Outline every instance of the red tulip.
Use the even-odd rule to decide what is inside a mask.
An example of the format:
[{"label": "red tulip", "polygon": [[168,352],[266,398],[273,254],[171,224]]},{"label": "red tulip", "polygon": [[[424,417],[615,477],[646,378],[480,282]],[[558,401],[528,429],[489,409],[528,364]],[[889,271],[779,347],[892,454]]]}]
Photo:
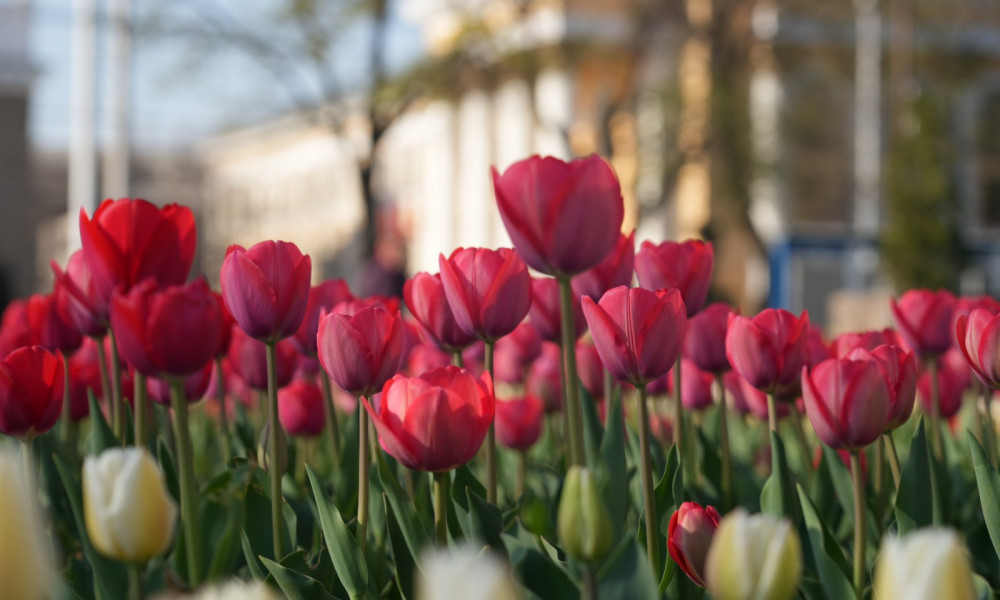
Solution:
[{"label": "red tulip", "polygon": [[830,345],[830,350],[834,358],[842,358],[856,348],[863,348],[870,351],[881,345],[891,345],[902,346],[903,342],[895,331],[889,327],[881,330],[858,332],[850,332],[839,335]]},{"label": "red tulip", "polygon": [[319,435],[323,430],[325,423],[325,407],[322,393],[316,383],[304,381],[295,381],[281,390],[278,395],[278,416],[283,429],[292,436],[314,437]]},{"label": "red tulip", "polygon": [[27,300],[15,299],[6,306],[0,319],[0,357],[5,356],[17,348],[32,345],[34,341],[34,336],[27,317]]},{"label": "red tulip", "polygon": [[721,373],[730,369],[730,364],[726,355],[725,340],[730,314],[735,314],[731,307],[724,303],[713,303],[696,314],[689,318],[684,342],[683,355],[691,360],[702,370],[711,373]]},{"label": "red tulip", "polygon": [[[764,421],[768,421],[768,408],[766,394],[753,386],[735,371],[729,371],[723,377],[723,384],[737,411],[744,414],[751,414],[758,419]],[[786,418],[791,412],[793,407],[792,403],[776,403],[777,419]]]},{"label": "red tulip", "polygon": [[439,261],[441,277],[448,303],[460,328],[467,333],[485,341],[492,342],[514,330],[527,314],[531,303],[531,278],[524,262],[511,249],[458,248],[447,258],[440,254]]},{"label": "red tulip", "polygon": [[534,156],[513,164],[501,175],[493,168],[494,189],[500,214],[517,252],[526,263],[538,271],[551,275],[580,273],[597,265],[611,252],[619,235],[624,216],[624,204],[618,180],[608,163],[595,154],[566,163],[556,158]]},{"label": "red tulip", "polygon": [[791,313],[782,309],[766,309],[752,319],[741,316],[731,316],[725,340],[726,351],[730,364],[743,378],[762,391],[782,396],[795,396],[800,383],[801,368],[806,362],[805,350],[809,325],[808,314],[804,312],[797,318]]},{"label": "red tulip", "polygon": [[[252,408],[257,404],[258,396],[255,392],[235,370],[232,366],[228,356],[222,359],[222,376],[226,402],[226,412],[231,415],[235,409],[235,402],[239,400],[245,408]],[[217,417],[220,409],[218,402],[213,400],[218,398],[218,368],[216,363],[212,370],[208,386],[203,397],[209,400],[204,406],[211,416]],[[244,335],[245,339],[251,339]]]},{"label": "red tulip", "polygon": [[952,326],[952,317],[956,302],[954,295],[944,289],[936,292],[925,289],[913,289],[903,294],[898,301],[891,299],[890,306],[897,330],[908,348],[914,350],[922,359],[943,354],[953,343],[954,330]]},{"label": "red tulip", "polygon": [[543,403],[547,414],[560,410],[563,404],[563,391],[561,365],[561,353],[559,345],[552,342],[543,342],[541,355],[532,363],[525,381],[525,393],[540,399]]},{"label": "red tulip", "polygon": [[[266,344],[247,335],[238,327],[233,327],[231,340],[227,355],[229,363],[234,372],[249,386],[253,389],[263,391],[268,390],[267,377]],[[300,355],[291,341],[283,340],[275,345],[276,351],[276,385],[279,389],[289,384],[295,372]]]},{"label": "red tulip", "polygon": [[886,432],[892,431],[910,419],[915,401],[918,372],[918,365],[914,353],[895,345],[881,345],[871,351],[872,356],[878,360],[883,368],[890,393],[890,404],[889,419],[886,428]]},{"label": "red tulip", "polygon": [[54,294],[46,295],[35,294],[28,299],[26,310],[26,315],[35,343],[51,351],[60,351],[68,355],[76,351],[82,345],[82,336],[73,326],[65,321],[58,312]]},{"label": "red tulip", "polygon": [[228,351],[231,341],[233,329],[236,324],[235,320],[226,306],[222,294],[213,290],[213,295],[219,308],[222,319],[222,336],[216,358],[224,358],[228,353]]},{"label": "red tulip", "polygon": [[[561,312],[559,282],[555,279],[547,277],[533,278],[531,282],[531,305],[529,311],[529,319],[543,339],[557,343],[561,341]],[[574,295],[572,303],[573,308],[574,338],[578,338],[586,329],[586,322],[583,315],[579,297]]]},{"label": "red tulip", "polygon": [[542,341],[535,328],[531,323],[522,322],[513,332],[499,339],[496,344],[494,359],[494,376],[497,381],[514,384],[521,383],[524,379],[526,370],[541,353],[542,349]]},{"label": "red tulip", "polygon": [[317,333],[322,311],[329,312],[340,303],[353,298],[346,282],[341,279],[330,279],[310,288],[303,320],[299,327],[291,338],[300,352],[307,357],[317,358]]},{"label": "red tulip", "polygon": [[[650,433],[666,447],[674,443],[674,431],[672,418],[668,415],[658,413],[654,411],[648,413],[649,419]],[[606,417],[602,415],[602,422],[606,422]],[[601,403],[600,407],[604,407],[606,403]]]},{"label": "red tulip", "polygon": [[829,346],[825,342],[823,338],[822,330],[817,326],[811,324],[806,332],[805,355],[805,360],[804,364],[811,367],[823,361],[834,357]]},{"label": "red tulip", "polygon": [[406,372],[412,376],[437,368],[447,366],[451,363],[451,357],[446,353],[441,350],[435,345],[423,343],[417,345],[412,349],[407,358],[406,368]]},{"label": "red tulip", "polygon": [[369,400],[363,395],[362,400],[377,430],[381,448],[407,467],[414,470],[438,472],[451,470],[467,463],[478,451],[494,418],[494,393],[491,379],[485,372],[479,379],[465,369],[449,366],[430,371],[417,377],[395,376],[386,383],[380,394]]},{"label": "red tulip", "polygon": [[711,506],[702,506],[693,502],[683,502],[669,520],[667,542],[670,556],[682,571],[698,586],[705,588],[705,566],[709,548],[722,516]]},{"label": "red tulip", "polygon": [[579,341],[576,345],[576,354],[578,373],[581,383],[594,399],[600,402],[604,397],[604,368],[597,350],[591,341]]},{"label": "red tulip", "polygon": [[0,431],[6,435],[23,439],[31,439],[48,431],[57,421],[61,412],[64,389],[64,371],[62,361],[58,356],[39,346],[17,348],[0,361]]},{"label": "red tulip", "polygon": [[714,252],[712,244],[697,240],[688,240],[684,242],[667,241],[657,245],[647,241],[642,243],[635,259],[635,268],[640,286],[649,290],[666,289],[679,289],[689,317],[701,310],[706,298],[713,270],[714,260]]},{"label": "red tulip", "polygon": [[[956,415],[962,407],[963,396],[972,381],[967,364],[960,351],[951,349],[940,359],[937,373],[940,417],[948,419]],[[922,410],[927,414],[931,414],[932,410],[931,380],[929,371],[925,370],[918,376],[917,389]]]},{"label": "red tulip", "polygon": [[120,355],[132,366],[147,376],[188,376],[204,368],[219,352],[224,335],[221,310],[211,290],[202,277],[190,283],[158,289],[154,280],[146,280],[126,293],[116,292],[112,299],[111,320]]},{"label": "red tulip", "polygon": [[321,319],[318,332],[318,348],[320,362],[327,373],[342,389],[357,395],[369,396],[383,386],[398,370],[402,361],[403,339],[403,326],[400,312],[390,313],[379,306],[352,306],[348,303],[342,303],[330,314]]},{"label": "red tulip", "polygon": [[634,273],[635,254],[634,241],[635,231],[626,236],[620,233],[616,242],[610,253],[597,265],[573,277],[571,281],[572,288],[575,297],[588,296],[597,301],[606,291],[622,285],[631,286]]},{"label": "red tulip", "polygon": [[992,314],[996,314],[1000,313],[1000,302],[989,296],[982,295],[978,296],[963,296],[956,299],[952,314],[952,321],[950,329],[953,333],[957,330],[958,320],[963,316],[968,316],[975,309],[983,309]]},{"label": "red tulip", "polygon": [[640,288],[629,288],[623,286],[607,291],[598,304],[588,297],[583,298],[583,308],[594,342],[605,368],[617,379],[637,386],[646,384],[667,372],[679,356],[684,337],[686,324],[684,305],[678,290],[661,290],[654,292]]},{"label": "red tulip", "polygon": [[967,315],[960,316],[956,325],[956,332],[958,345],[964,357],[978,378],[986,385],[994,389],[1000,389],[1000,316],[982,308],[975,308]]},{"label": "red tulip", "polygon": [[528,395],[504,401],[498,400],[495,405],[496,413],[496,431],[497,439],[503,446],[520,451],[525,451],[532,447],[538,440],[542,431],[544,408],[542,401],[534,396]]},{"label": "red tulip", "polygon": [[64,273],[53,260],[50,264],[54,275],[53,294],[56,298],[57,308],[64,320],[74,325],[81,334],[91,337],[99,337],[105,335],[109,321],[109,308],[107,300],[100,294],[91,277],[81,249],[71,254]]},{"label": "red tulip", "polygon": [[431,341],[447,352],[454,352],[468,346],[475,340],[474,336],[465,332],[458,324],[448,302],[440,275],[420,272],[405,282],[403,292],[406,305]]},{"label": "red tulip", "polygon": [[462,352],[462,359],[463,367],[478,375],[485,369],[484,365],[485,361],[485,342],[478,340],[466,348]]},{"label": "red tulip", "polygon": [[885,430],[890,414],[890,390],[881,363],[866,350],[858,349],[844,359],[828,359],[815,366],[810,373],[808,367],[802,366],[802,388],[806,413],[817,435],[824,443],[833,448],[854,450],[862,448],[876,440]]},{"label": "red tulip", "polygon": [[[214,362],[209,362],[200,370],[183,378],[184,397],[188,403],[196,403],[205,397],[212,379]],[[169,380],[154,377],[150,377],[147,381],[147,390],[150,396],[154,401],[166,406],[171,406],[170,386]]]},{"label": "red tulip", "polygon": [[98,400],[102,397],[102,382],[98,352],[102,351],[92,338],[86,338],[81,346],[68,360],[70,384],[70,417],[73,422],[80,421],[89,414],[89,405],[88,390],[92,392]]},{"label": "red tulip", "polygon": [[688,411],[700,411],[711,407],[714,402],[712,387],[714,380],[714,375],[701,369],[692,361],[682,357],[681,362],[682,375],[681,384],[681,392],[682,406]]},{"label": "red tulip", "polygon": [[222,293],[226,306],[241,329],[252,337],[266,343],[273,343],[293,335],[302,323],[309,297],[311,265],[309,255],[302,255],[297,246],[291,243],[279,241],[263,241],[247,249],[237,245],[229,247],[220,272]]},{"label": "red tulip", "polygon": [[193,214],[189,208],[174,204],[159,207],[142,199],[121,198],[117,200],[105,200],[94,212],[92,219],[88,219],[85,210],[80,211],[80,231],[82,251],[94,285],[105,302],[109,303],[115,288],[122,287],[125,291],[147,278],[153,278],[159,286],[177,285],[186,282],[194,258],[196,242],[196,229]]}]

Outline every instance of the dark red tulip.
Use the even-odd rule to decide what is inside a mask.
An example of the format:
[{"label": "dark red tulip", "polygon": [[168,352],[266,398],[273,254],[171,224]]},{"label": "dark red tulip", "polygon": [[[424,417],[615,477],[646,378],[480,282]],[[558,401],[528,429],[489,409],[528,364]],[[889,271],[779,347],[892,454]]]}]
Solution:
[{"label": "dark red tulip", "polygon": [[[948,420],[957,414],[961,408],[964,394],[971,382],[970,370],[966,361],[960,350],[951,349],[940,358],[937,376],[938,384],[940,416]],[[917,384],[918,396],[922,410],[929,415],[932,411],[931,378],[928,370],[924,369],[919,376]]]},{"label": "dark red tulip", "polygon": [[635,252],[634,241],[635,231],[626,236],[620,232],[616,242],[610,253],[597,265],[573,277],[571,283],[574,297],[589,296],[597,302],[606,291],[622,285],[631,286],[634,274]]},{"label": "dark red tulip", "polygon": [[563,388],[561,370],[561,352],[558,345],[552,342],[543,342],[541,353],[530,366],[525,382],[525,393],[541,400],[548,414],[560,410],[563,404]]},{"label": "dark red tulip", "polygon": [[369,396],[378,390],[398,371],[402,361],[403,339],[403,322],[399,312],[391,313],[379,306],[359,306],[343,303],[321,319],[318,332],[318,349],[320,362],[327,373],[342,389],[357,395]]},{"label": "dark red tulip", "polygon": [[930,358],[944,353],[953,344],[954,334],[952,318],[956,302],[955,296],[946,290],[934,291],[923,289],[914,289],[904,293],[898,300],[890,299],[890,306],[897,330],[907,347],[913,350],[922,358]]},{"label": "dark red tulip", "polygon": [[[185,399],[189,403],[196,403],[205,397],[212,379],[214,362],[209,362],[200,370],[183,378],[183,386]],[[171,406],[170,385],[169,380],[151,377],[147,381],[147,390],[151,399],[165,406]]]},{"label": "dark red tulip", "polygon": [[196,229],[193,214],[188,207],[172,204],[160,207],[141,199],[122,198],[117,200],[105,200],[96,210],[90,220],[82,208],[80,215],[80,231],[82,251],[94,285],[105,302],[109,302],[115,289],[120,287],[126,290],[150,277],[160,286],[177,285],[186,282],[194,258],[196,242]]},{"label": "dark red tulip", "polygon": [[444,287],[439,274],[430,274],[421,272],[405,282],[403,292],[406,305],[431,341],[447,352],[454,352],[470,345],[476,338],[459,327],[445,294]]},{"label": "dark red tulip", "polygon": [[[249,386],[253,389],[263,391],[268,390],[267,377],[266,344],[249,336],[237,326],[232,328],[232,335],[228,355],[229,364],[235,373]],[[275,344],[276,352],[276,384],[279,389],[290,383],[296,370],[300,355],[292,342],[287,339]]]},{"label": "dark red tulip", "polygon": [[485,341],[492,342],[514,330],[527,314],[531,303],[531,278],[524,262],[509,248],[494,250],[482,248],[458,248],[446,259],[443,254],[439,256],[439,265],[445,293],[457,323],[463,331]]},{"label": "dark red tulip", "polygon": [[159,289],[151,278],[135,286],[126,293],[116,292],[112,299],[111,320],[120,355],[139,372],[151,377],[186,376],[203,369],[218,353],[224,334],[224,324],[221,311],[213,293],[202,277],[190,283]]},{"label": "dark red tulip", "polygon": [[698,586],[705,588],[705,566],[708,553],[715,532],[722,517],[713,506],[702,506],[693,502],[683,502],[669,520],[667,540],[670,556],[682,571]]},{"label": "dark red tulip", "polygon": [[296,244],[280,241],[263,241],[248,249],[235,245],[228,249],[220,271],[222,293],[226,306],[241,329],[250,336],[266,343],[273,343],[293,335],[302,323],[309,297],[311,266],[310,256],[301,254]]},{"label": "dark red tulip", "polygon": [[712,275],[714,263],[714,252],[712,244],[697,240],[688,240],[684,242],[667,241],[657,245],[647,241],[642,243],[635,259],[635,268],[640,286],[649,290],[668,289],[679,289],[689,317],[700,311],[706,299]]},{"label": "dark red tulip", "polygon": [[915,401],[918,372],[918,365],[915,354],[898,346],[885,344],[877,347],[870,352],[880,363],[883,368],[890,392],[890,409],[886,432],[894,430],[906,422],[911,415]]},{"label": "dark red tulip", "polygon": [[6,306],[0,319],[0,357],[4,356],[17,348],[32,345],[35,337],[30,326],[27,314],[27,301],[22,299],[14,299]]},{"label": "dark red tulip", "polygon": [[526,370],[541,353],[541,347],[542,341],[535,328],[531,323],[522,322],[513,332],[499,339],[496,344],[494,358],[494,375],[496,380],[507,383],[516,384],[523,382]]},{"label": "dark red tulip", "polygon": [[975,308],[967,315],[960,316],[956,324],[956,333],[958,346],[967,362],[980,381],[994,389],[1000,389],[1000,316],[984,308]]},{"label": "dark red tulip", "polygon": [[0,361],[0,431],[6,435],[23,439],[31,439],[46,432],[53,427],[61,414],[64,389],[64,370],[61,358],[39,346],[17,348]]},{"label": "dark red tulip", "polygon": [[54,275],[53,295],[56,299],[57,308],[64,320],[72,324],[81,334],[91,337],[99,337],[105,335],[109,322],[109,307],[107,299],[102,296],[93,282],[81,249],[71,254],[64,273],[53,260],[50,264]]},{"label": "dark red tulip", "polygon": [[797,318],[791,313],[782,309],[766,309],[751,319],[736,315],[731,316],[725,342],[727,355],[731,365],[743,378],[762,391],[780,396],[795,396],[800,384],[801,369],[807,359],[805,352],[809,325],[808,314],[804,312]]},{"label": "dark red tulip", "polygon": [[81,346],[68,360],[70,383],[70,417],[72,421],[80,421],[89,414],[89,405],[88,390],[92,392],[98,401],[102,396],[102,382],[98,352],[102,351],[93,338],[86,338]]},{"label": "dark red tulip", "polygon": [[[529,319],[538,332],[542,339],[555,342],[561,342],[561,313],[559,284],[556,279],[547,277],[533,278],[531,284],[531,305],[529,311]],[[572,303],[574,328],[574,338],[579,338],[586,329],[586,322],[583,315],[579,296],[574,296]]]},{"label": "dark red tulip", "polygon": [[224,357],[228,354],[228,350],[231,342],[232,333],[233,329],[236,324],[235,320],[226,306],[222,294],[213,290],[213,294],[219,307],[223,322],[222,329],[223,335],[220,341],[216,357]]},{"label": "dark red tulip", "polygon": [[482,445],[495,414],[493,385],[487,372],[479,378],[461,368],[450,366],[429,371],[417,377],[395,376],[386,383],[381,392],[370,401],[363,395],[362,400],[376,428],[381,448],[406,467],[414,470],[436,472],[447,471],[463,465],[472,459]]},{"label": "dark red tulip", "polygon": [[542,431],[544,408],[542,401],[534,396],[527,395],[507,400],[498,400],[495,405],[496,415],[496,433],[498,442],[506,447],[521,451],[525,451],[531,448],[538,440]]},{"label": "dark red tulip", "polygon": [[322,311],[331,312],[333,308],[342,302],[353,298],[346,282],[341,279],[330,279],[310,288],[303,320],[299,327],[291,338],[300,352],[306,357],[317,358],[317,333]]},{"label": "dark red tulip", "polygon": [[686,325],[686,312],[680,294],[676,289],[652,291],[621,286],[608,291],[598,304],[588,297],[583,297],[583,308],[594,342],[605,368],[617,379],[638,386],[664,375],[678,359],[684,338]]},{"label": "dark red tulip", "polygon": [[624,216],[624,204],[618,180],[608,163],[595,154],[566,163],[556,158],[534,156],[513,164],[501,175],[493,168],[494,189],[500,214],[517,252],[526,263],[536,270],[549,275],[574,275],[598,265],[613,249],[620,232]]},{"label": "dark red tulip", "polygon": [[323,430],[325,423],[325,406],[321,390],[315,383],[304,381],[295,381],[281,390],[278,395],[278,411],[279,419],[283,429],[292,436],[307,437],[314,437],[319,435]]},{"label": "dark red tulip", "polygon": [[35,294],[28,299],[26,310],[27,319],[33,334],[34,343],[52,351],[60,351],[68,355],[76,351],[82,343],[82,335],[70,324],[65,321],[58,312],[54,295],[45,295]]},{"label": "dark red tulip", "polygon": [[902,346],[903,342],[896,332],[890,328],[880,330],[843,333],[830,343],[830,350],[834,358],[842,358],[856,348],[863,348],[870,351],[881,345],[891,345]]},{"label": "dark red tulip", "polygon": [[879,361],[864,349],[857,349],[843,359],[829,359],[818,364],[810,371],[808,367],[802,366],[802,389],[806,413],[818,437],[828,446],[839,449],[857,450],[875,441],[885,431],[890,415],[890,391],[884,370]]},{"label": "dark red tulip", "polygon": [[730,306],[724,303],[713,303],[688,319],[687,330],[684,341],[683,355],[691,360],[703,371],[711,373],[723,373],[731,368],[726,354],[725,341],[728,326],[729,314],[736,314]]}]

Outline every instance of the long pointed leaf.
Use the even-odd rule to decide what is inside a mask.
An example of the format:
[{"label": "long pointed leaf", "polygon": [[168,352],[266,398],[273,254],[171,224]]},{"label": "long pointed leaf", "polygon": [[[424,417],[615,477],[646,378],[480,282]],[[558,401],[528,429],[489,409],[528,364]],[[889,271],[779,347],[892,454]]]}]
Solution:
[{"label": "long pointed leaf", "polygon": [[968,431],[967,435],[972,456],[982,509],[983,516],[996,553],[1000,558],[1000,474],[990,465],[983,449],[972,433]]},{"label": "long pointed leaf", "polygon": [[362,596],[367,588],[369,575],[365,558],[355,538],[349,531],[338,510],[326,496],[312,468],[307,465],[306,470],[311,485],[324,538],[335,569],[350,597],[357,598]]}]

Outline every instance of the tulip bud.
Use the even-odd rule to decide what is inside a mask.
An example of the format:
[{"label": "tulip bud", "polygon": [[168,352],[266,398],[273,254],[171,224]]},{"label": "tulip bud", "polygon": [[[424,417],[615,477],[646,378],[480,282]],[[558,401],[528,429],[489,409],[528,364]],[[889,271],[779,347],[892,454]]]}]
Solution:
[{"label": "tulip bud", "polygon": [[684,502],[671,518],[668,527],[668,549],[671,557],[692,581],[701,587],[705,587],[704,574],[706,557],[714,534],[719,524],[721,517],[716,509],[710,506],[703,507],[693,502]]},{"label": "tulip bud", "polygon": [[705,569],[707,586],[714,600],[790,600],[797,590],[802,568],[801,547],[797,532],[789,521],[762,514],[750,515],[743,509],[736,509],[720,522],[708,553]]},{"label": "tulip bud", "polygon": [[245,582],[236,578],[220,585],[200,588],[196,595],[177,595],[157,596],[157,600],[280,600],[284,598],[270,586],[261,581],[255,581]]},{"label": "tulip bud", "polygon": [[560,541],[568,554],[588,564],[594,564],[604,558],[614,545],[614,537],[612,524],[598,484],[592,471],[584,467],[574,466],[568,471],[564,484],[557,517],[557,527]]},{"label": "tulip bud", "polygon": [[416,599],[421,600],[450,600],[458,598],[469,600],[517,600],[521,597],[514,584],[508,566],[501,560],[491,553],[483,553],[477,548],[468,545],[455,549],[445,549],[430,551],[423,555],[421,562],[423,576],[417,582]]},{"label": "tulip bud", "polygon": [[884,540],[877,564],[874,578],[875,596],[881,600],[925,600],[943,598],[954,600],[970,600],[977,597],[974,590],[970,562],[963,544],[955,532],[945,529],[923,529],[899,538],[889,536]]},{"label": "tulip bud", "polygon": [[34,512],[37,505],[29,493],[21,458],[16,450],[9,446],[0,447],[0,521],[3,525],[3,533],[0,537],[0,577],[3,598],[32,599],[48,597],[54,574],[47,558],[46,537],[38,515]]},{"label": "tulip bud", "polygon": [[163,474],[159,466],[143,448],[110,448],[97,457],[86,457],[83,467],[83,497],[86,528],[93,546],[103,555],[125,562],[142,563],[164,552],[170,546],[176,522],[177,507],[167,490]]}]

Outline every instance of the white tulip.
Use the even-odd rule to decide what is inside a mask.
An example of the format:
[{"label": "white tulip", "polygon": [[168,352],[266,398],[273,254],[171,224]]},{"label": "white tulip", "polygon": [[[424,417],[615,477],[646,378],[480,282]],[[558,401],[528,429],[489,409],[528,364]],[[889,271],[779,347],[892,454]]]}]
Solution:
[{"label": "white tulip", "polygon": [[0,445],[0,589],[4,600],[39,600],[48,596],[54,581],[54,572],[51,565],[48,542],[37,511],[38,503],[24,468],[20,453],[8,445]]},{"label": "white tulip", "polygon": [[962,541],[954,531],[947,529],[929,528],[916,531],[901,537],[886,537],[876,562],[875,581],[875,599],[880,600],[934,600],[946,598],[950,600],[972,600],[976,598],[969,559]]},{"label": "white tulip", "polygon": [[284,600],[283,596],[265,583],[258,581],[245,582],[237,579],[233,579],[223,584],[204,588],[191,595],[169,595],[159,596],[156,600]]},{"label": "white tulip", "polygon": [[743,509],[737,509],[724,517],[714,535],[706,562],[706,581],[713,598],[717,600],[790,600],[797,590],[802,568],[801,547],[797,532],[789,521],[762,514],[750,515]]},{"label": "white tulip", "polygon": [[420,600],[517,600],[521,598],[515,587],[511,578],[509,568],[504,561],[487,551],[480,551],[468,545],[452,550],[435,550],[426,552],[422,559],[423,574],[418,582],[416,598]]}]

